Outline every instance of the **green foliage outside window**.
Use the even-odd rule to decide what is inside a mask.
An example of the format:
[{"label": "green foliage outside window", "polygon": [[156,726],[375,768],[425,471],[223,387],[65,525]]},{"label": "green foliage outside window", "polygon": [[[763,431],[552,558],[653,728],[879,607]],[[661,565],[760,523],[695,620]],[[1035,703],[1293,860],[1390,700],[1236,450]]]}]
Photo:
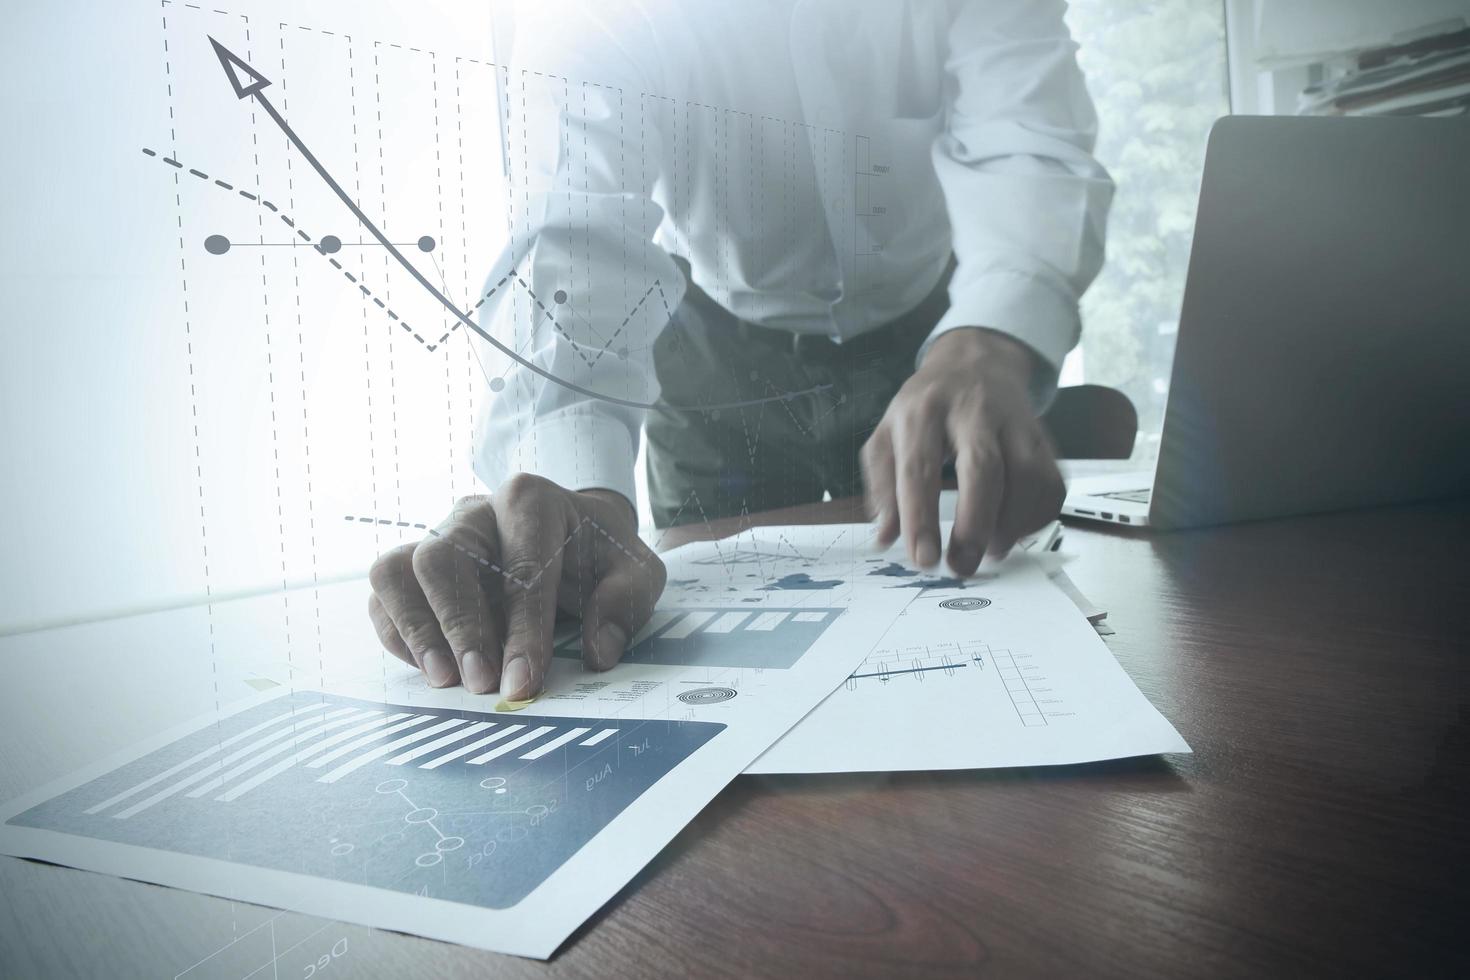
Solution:
[{"label": "green foliage outside window", "polygon": [[1215,0],[1073,0],[1068,19],[1101,123],[1097,155],[1116,181],[1117,189],[1109,221],[1106,265],[1082,302],[1084,380],[1119,388],[1129,395],[1139,412],[1141,436],[1135,456],[1152,457],[1161,424],[1208,133],[1212,122],[1229,111],[1223,5]]}]

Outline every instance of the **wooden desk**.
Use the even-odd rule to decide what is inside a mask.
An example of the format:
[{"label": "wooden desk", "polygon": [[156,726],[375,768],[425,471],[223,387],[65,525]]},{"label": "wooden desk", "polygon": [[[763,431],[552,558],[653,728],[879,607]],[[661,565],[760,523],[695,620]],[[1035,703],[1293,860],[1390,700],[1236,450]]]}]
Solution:
[{"label": "wooden desk", "polygon": [[[1082,557],[1068,569],[1083,591],[1111,612],[1113,650],[1138,683],[1196,749],[1195,755],[1058,769],[931,774],[740,778],[546,965],[353,927],[327,926],[290,955],[311,959],[344,936],[337,975],[628,977],[652,976],[1117,975],[1464,975],[1470,964],[1465,941],[1470,843],[1470,721],[1467,711],[1469,577],[1458,545],[1470,540],[1470,502],[1412,507],[1156,536],[1074,526],[1067,530],[1066,549]],[[188,966],[201,929],[228,927],[227,902],[8,859],[0,863],[0,975],[41,976],[106,962],[109,975],[172,975]],[[277,930],[290,920],[235,906],[228,915]],[[232,976],[220,953],[185,976]],[[302,964],[286,956],[275,974],[302,977]]]}]

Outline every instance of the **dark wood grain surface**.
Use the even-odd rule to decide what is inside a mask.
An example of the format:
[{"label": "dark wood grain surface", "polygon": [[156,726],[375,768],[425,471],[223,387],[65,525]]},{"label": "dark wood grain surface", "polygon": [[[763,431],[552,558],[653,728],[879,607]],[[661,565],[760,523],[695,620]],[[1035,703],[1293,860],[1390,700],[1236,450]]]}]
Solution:
[{"label": "dark wood grain surface", "polygon": [[[1467,715],[1470,503],[1416,506],[1146,537],[1124,531],[1068,527],[1065,548],[1080,557],[1068,570],[1083,591],[1111,614],[1110,648],[1196,751],[1191,755],[1042,770],[896,775],[740,777],[546,965],[366,929],[356,931],[339,976],[1466,975],[1470,715]],[[133,916],[154,942],[171,942],[195,896],[56,868],[9,861],[5,916],[26,931],[25,947],[6,957],[20,968],[95,961],[53,947],[44,930],[91,930],[91,943],[130,931],[107,923]]]}]

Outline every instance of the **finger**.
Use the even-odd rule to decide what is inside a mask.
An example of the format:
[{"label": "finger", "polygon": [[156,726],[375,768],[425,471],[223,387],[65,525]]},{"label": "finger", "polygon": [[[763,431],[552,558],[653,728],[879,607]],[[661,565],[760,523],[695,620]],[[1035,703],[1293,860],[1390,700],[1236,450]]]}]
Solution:
[{"label": "finger", "polygon": [[377,595],[374,593],[369,595],[368,608],[370,620],[381,643],[385,649],[409,665],[417,667],[416,662]]},{"label": "finger", "polygon": [[1042,527],[1058,515],[1065,495],[1065,488],[1051,450],[1039,428],[1027,425],[1007,427],[1000,435],[1006,460],[1006,478],[1002,505],[990,550],[997,558],[1004,558],[1021,537]]},{"label": "finger", "polygon": [[499,686],[501,654],[500,582],[492,572],[498,552],[496,519],[488,497],[475,497],[462,500],[451,515],[418,546],[413,554],[413,568],[448,645],[449,664],[439,664],[440,676],[461,679],[471,693],[485,693]]},{"label": "finger", "polygon": [[955,516],[948,551],[948,565],[960,576],[972,575],[982,560],[993,534],[1003,495],[1005,466],[1001,453],[991,444],[971,438],[962,444],[955,461],[958,489]]},{"label": "finger", "polygon": [[622,557],[597,581],[583,609],[582,626],[584,664],[592,670],[608,670],[620,660],[630,641],[648,621],[666,582],[666,567],[657,556],[649,552],[646,557]]},{"label": "finger", "polygon": [[540,692],[551,655],[564,541],[573,527],[565,512],[564,491],[549,482],[522,474],[512,478],[493,498],[500,539],[506,635],[500,689],[506,699],[527,700]]},{"label": "finger", "polygon": [[408,650],[415,664],[423,671],[432,685],[441,686],[429,669],[441,669],[442,665],[425,657],[431,650],[447,650],[447,645],[434,614],[412,569],[412,555],[417,543],[408,543],[399,546],[380,556],[370,570],[369,580],[374,592]]},{"label": "finger", "polygon": [[922,568],[930,568],[938,562],[940,554],[938,500],[944,451],[941,431],[938,422],[920,420],[895,427],[894,438],[894,452],[899,519],[911,559]]},{"label": "finger", "polygon": [[885,550],[893,544],[899,534],[899,517],[895,497],[893,448],[887,427],[880,425],[864,444],[860,457],[863,475],[866,505],[869,517],[876,523],[876,545]]}]

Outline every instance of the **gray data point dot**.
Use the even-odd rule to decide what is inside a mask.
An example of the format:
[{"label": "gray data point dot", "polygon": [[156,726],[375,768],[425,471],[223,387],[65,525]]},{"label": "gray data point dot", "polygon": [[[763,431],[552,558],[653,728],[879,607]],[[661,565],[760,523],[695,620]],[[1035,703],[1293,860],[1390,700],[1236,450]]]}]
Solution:
[{"label": "gray data point dot", "polygon": [[619,348],[616,352],[617,357],[621,359],[627,359],[630,355],[630,349],[625,346]]},{"label": "gray data point dot", "polygon": [[501,392],[505,387],[505,382],[503,378],[498,377],[490,379],[489,388],[494,392]]},{"label": "gray data point dot", "polygon": [[319,245],[320,251],[324,254],[333,254],[339,252],[342,247],[342,243],[339,237],[332,235],[326,235],[321,238]]},{"label": "gray data point dot", "polygon": [[231,244],[226,236],[215,234],[207,237],[204,242],[204,246],[207,252],[216,255],[222,255],[229,251]]},{"label": "gray data point dot", "polygon": [[568,294],[563,290],[558,289],[554,293],[552,298],[554,303],[559,305],[567,302]]},{"label": "gray data point dot", "polygon": [[427,253],[433,251],[436,246],[435,238],[425,235],[420,238],[417,242],[417,247],[423,252]]}]

